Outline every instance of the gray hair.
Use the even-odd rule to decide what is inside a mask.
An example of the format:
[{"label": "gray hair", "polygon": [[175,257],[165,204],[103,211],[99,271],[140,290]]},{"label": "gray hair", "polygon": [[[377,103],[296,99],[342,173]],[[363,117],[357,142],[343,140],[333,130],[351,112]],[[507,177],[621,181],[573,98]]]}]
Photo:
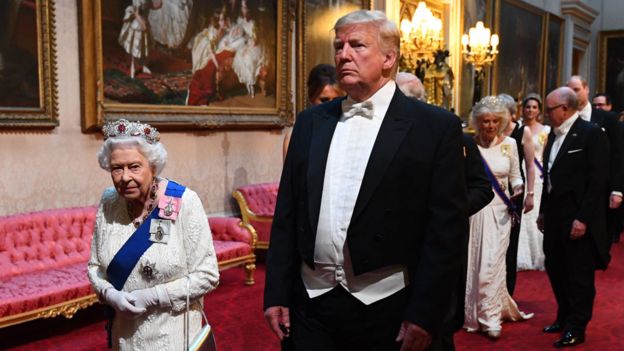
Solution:
[{"label": "gray hair", "polygon": [[501,135],[507,127],[510,120],[510,116],[508,108],[505,105],[497,96],[486,96],[479,101],[473,108],[471,114],[471,124],[478,134],[480,132],[478,120],[484,115],[491,114],[499,120],[498,135]]},{"label": "gray hair", "polygon": [[153,144],[148,143],[143,137],[135,137],[119,136],[106,139],[97,154],[99,164],[102,169],[110,172],[110,157],[113,150],[120,149],[128,149],[135,148],[146,158],[150,166],[155,168],[155,176],[159,175],[165,167],[167,162],[167,151],[161,142],[157,142]]},{"label": "gray hair", "polygon": [[517,105],[515,100],[511,95],[504,93],[500,93],[497,97],[501,102],[509,111],[510,115],[515,115],[517,112]]},{"label": "gray hair", "polygon": [[395,80],[399,88],[406,96],[414,98],[421,101],[425,101],[425,90],[423,85],[419,78],[415,75],[411,73],[407,72],[399,72],[396,76]]},{"label": "gray hair", "polygon": [[359,24],[373,24],[378,30],[378,43],[381,50],[385,55],[393,51],[396,55],[396,61],[392,71],[394,75],[398,69],[400,54],[400,41],[401,35],[399,30],[395,23],[389,20],[384,12],[376,10],[358,10],[349,13],[338,19],[333,28],[336,33],[341,28],[347,26]]}]

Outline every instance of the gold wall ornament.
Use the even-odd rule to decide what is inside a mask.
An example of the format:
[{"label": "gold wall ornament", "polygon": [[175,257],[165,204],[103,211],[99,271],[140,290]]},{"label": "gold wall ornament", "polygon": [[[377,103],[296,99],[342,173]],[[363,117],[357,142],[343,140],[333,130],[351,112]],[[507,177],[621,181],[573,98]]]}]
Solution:
[{"label": "gold wall ornament", "polygon": [[485,28],[482,21],[478,21],[475,27],[469,28],[469,34],[464,34],[462,37],[462,53],[465,60],[472,64],[477,72],[481,71],[483,67],[494,61],[498,52],[499,38],[497,34],[491,34],[490,28]]},{"label": "gold wall ornament", "polygon": [[420,1],[418,4],[411,20],[403,19],[400,26],[401,32],[401,51],[402,55],[401,62],[403,68],[413,71],[421,69],[423,64],[426,65],[434,61],[434,53],[444,47],[442,20],[433,14],[424,1]]},{"label": "gold wall ornament", "polygon": [[473,103],[479,102],[481,96],[481,89],[484,77],[483,68],[484,67],[494,61],[498,53],[498,47],[500,40],[498,34],[491,34],[490,28],[485,28],[482,21],[478,21],[475,27],[470,28],[468,34],[463,34],[461,42],[463,58],[473,66],[475,71],[474,82],[474,88]]},{"label": "gold wall ornament", "polygon": [[425,72],[424,85],[426,93],[427,103],[442,107],[448,110],[452,109],[454,105],[453,96],[453,89],[454,75],[452,70],[446,59],[449,55],[449,50],[438,50],[435,54],[434,62],[428,66]]}]

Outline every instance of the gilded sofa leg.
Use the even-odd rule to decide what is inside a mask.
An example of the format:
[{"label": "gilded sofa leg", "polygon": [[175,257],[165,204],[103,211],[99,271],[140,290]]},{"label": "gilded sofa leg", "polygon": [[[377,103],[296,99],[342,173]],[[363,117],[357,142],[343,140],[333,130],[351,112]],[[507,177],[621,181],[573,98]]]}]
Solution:
[{"label": "gilded sofa leg", "polygon": [[254,259],[246,263],[245,262],[244,269],[245,269],[246,277],[245,284],[247,285],[251,285],[255,284],[254,275],[256,268],[255,261],[255,257]]}]

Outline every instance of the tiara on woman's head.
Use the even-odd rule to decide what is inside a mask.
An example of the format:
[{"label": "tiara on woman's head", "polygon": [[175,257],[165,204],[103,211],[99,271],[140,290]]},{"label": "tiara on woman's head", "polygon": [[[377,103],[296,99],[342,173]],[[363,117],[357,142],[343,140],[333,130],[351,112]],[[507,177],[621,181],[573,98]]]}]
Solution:
[{"label": "tiara on woman's head", "polygon": [[139,121],[135,122],[131,122],[125,119],[121,119],[114,121],[110,121],[104,124],[102,131],[104,135],[104,140],[116,137],[143,137],[148,143],[153,144],[159,142],[160,138],[159,132],[153,127],[148,124],[142,123]]}]

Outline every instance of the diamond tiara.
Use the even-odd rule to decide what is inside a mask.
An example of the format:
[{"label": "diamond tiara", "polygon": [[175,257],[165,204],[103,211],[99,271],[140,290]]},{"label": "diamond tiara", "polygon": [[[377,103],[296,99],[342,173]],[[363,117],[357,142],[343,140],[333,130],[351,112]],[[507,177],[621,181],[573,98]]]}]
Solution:
[{"label": "diamond tiara", "polygon": [[105,124],[102,129],[104,136],[104,140],[111,138],[124,136],[127,137],[143,137],[148,143],[153,144],[159,142],[160,138],[159,132],[153,127],[148,124],[142,123],[140,121],[134,122],[130,122],[125,119],[121,119],[114,121],[110,121]]}]

